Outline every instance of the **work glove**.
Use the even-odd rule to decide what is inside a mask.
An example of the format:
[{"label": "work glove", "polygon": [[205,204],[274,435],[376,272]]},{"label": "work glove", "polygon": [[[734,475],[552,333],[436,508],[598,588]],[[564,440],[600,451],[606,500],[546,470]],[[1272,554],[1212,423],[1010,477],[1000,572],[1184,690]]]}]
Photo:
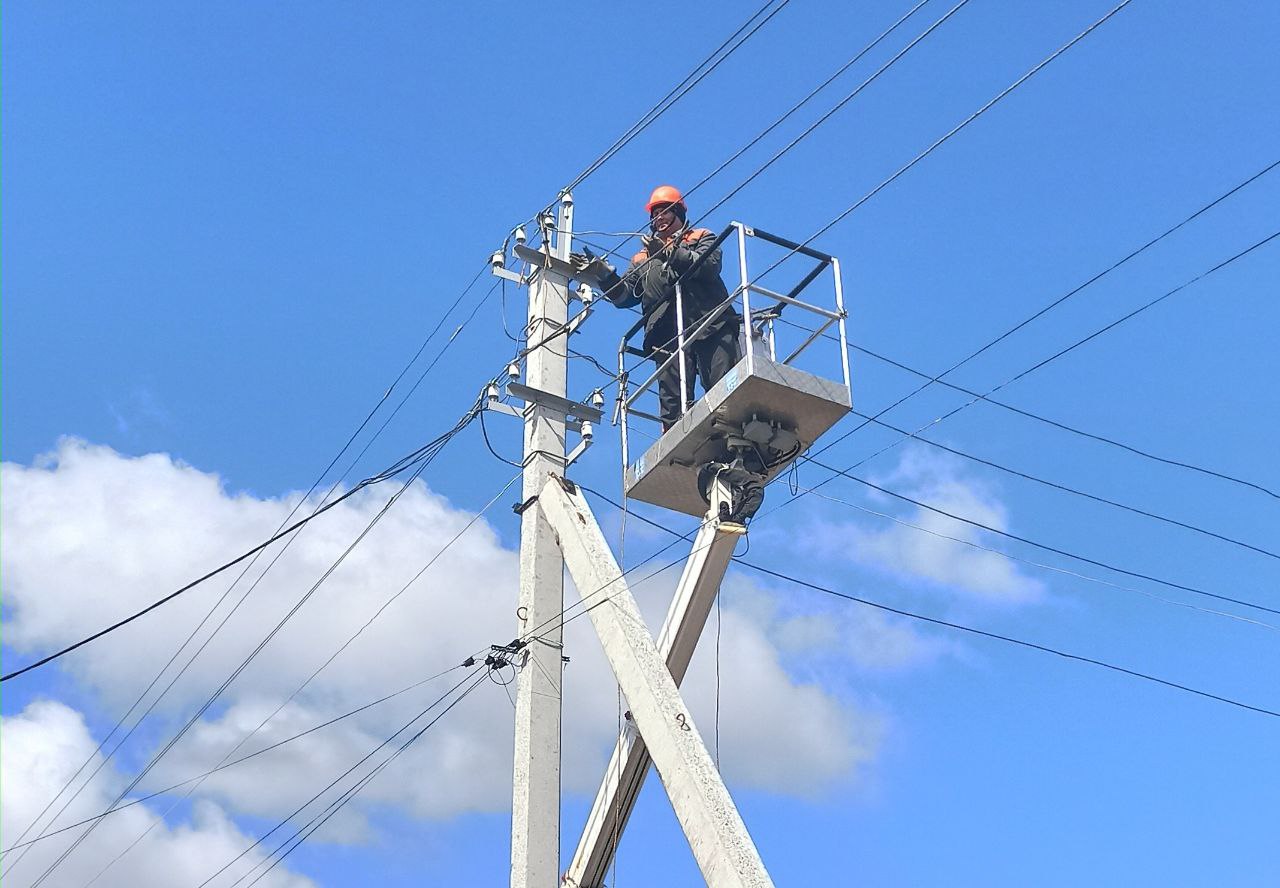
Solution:
[{"label": "work glove", "polygon": [[662,238],[654,234],[642,236],[642,246],[650,258],[656,257],[669,246]]},{"label": "work glove", "polygon": [[571,253],[569,259],[574,268],[575,273],[574,277],[580,281],[601,286],[604,281],[616,275],[616,269],[603,258],[592,254],[589,249],[581,253]]}]

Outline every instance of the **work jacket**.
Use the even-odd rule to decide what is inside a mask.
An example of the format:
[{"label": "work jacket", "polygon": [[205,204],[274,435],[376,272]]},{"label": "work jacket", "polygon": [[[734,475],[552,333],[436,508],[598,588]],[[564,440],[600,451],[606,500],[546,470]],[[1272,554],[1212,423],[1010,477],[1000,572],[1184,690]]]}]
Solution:
[{"label": "work jacket", "polygon": [[[716,235],[708,229],[687,229],[678,236],[677,246],[663,251],[654,262],[644,248],[634,255],[626,273],[620,276],[615,273],[601,283],[605,298],[618,307],[641,306],[645,329],[643,347],[649,351],[664,347],[674,350],[675,327],[676,281],[681,279],[684,328],[687,334],[708,314],[728,299],[728,291],[721,278],[722,252],[715,244]],[[719,333],[728,325],[738,328],[741,317],[730,307],[697,336],[702,338]],[[705,255],[705,259],[692,276],[685,274]]]}]

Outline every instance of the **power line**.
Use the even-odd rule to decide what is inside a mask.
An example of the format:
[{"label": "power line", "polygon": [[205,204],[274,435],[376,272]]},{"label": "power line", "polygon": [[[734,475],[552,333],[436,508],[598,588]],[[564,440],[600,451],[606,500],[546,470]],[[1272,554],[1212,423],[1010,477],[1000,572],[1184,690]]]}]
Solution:
[{"label": "power line", "polygon": [[961,0],[934,22],[817,120],[755,170],[742,182],[703,213],[702,219],[724,204],[796,146],[853,99],[935,30],[943,24],[967,4],[970,0]]},{"label": "power line", "polygon": [[1183,584],[1134,571],[1027,538],[951,512],[881,486],[844,470],[837,469],[810,457],[800,457],[819,467],[834,473],[831,478],[825,479],[823,485],[839,475],[869,488],[942,516],[1033,547],[1131,577],[1187,592],[1279,615],[1280,610],[1245,600],[1234,598]]},{"label": "power line", "polygon": [[408,739],[394,752],[390,758],[381,763],[368,775],[329,806],[324,814],[312,820],[296,838],[291,846],[249,884],[254,885],[264,877],[277,865],[281,862],[362,790],[386,767],[403,753],[450,710],[460,703],[484,681],[483,673],[479,680],[469,687],[438,716]]},{"label": "power line", "polygon": [[[24,839],[100,752],[159,681],[257,561],[263,550],[258,550],[228,587],[95,749],[20,835]],[[67,800],[46,826],[46,830],[80,794],[161,701],[265,577],[297,538],[295,533],[285,543],[265,569],[222,619],[196,651],[178,671],[111,751],[101,759],[93,772]],[[277,535],[289,534],[285,527],[390,396],[442,327],[444,322],[470,291],[488,266],[486,262],[445,312],[364,419],[278,527]],[[399,412],[462,331],[472,320],[485,299],[482,299],[463,322],[454,331],[441,349],[347,467],[322,498],[321,505],[325,503]],[[23,851],[0,875],[6,874],[21,861],[27,852]],[[493,292],[492,286],[485,298]]]},{"label": "power line", "polygon": [[471,682],[470,687],[417,734],[412,738],[415,739],[432,726],[472,690],[484,680],[484,671],[474,678],[470,676],[465,677],[426,707],[415,715],[401,727],[292,812],[202,882],[198,888],[203,888],[246,855],[250,853],[301,812],[384,748],[394,742],[397,737],[410,730],[415,723],[422,719],[465,684]]},{"label": "power line", "polygon": [[[438,438],[431,444],[400,460],[394,474],[416,465],[406,484],[392,495],[356,538],[310,588],[277,623],[205,702],[161,749],[151,757],[148,763],[113,802],[113,806],[121,801],[186,733],[222,693],[248,666],[285,625],[301,608],[382,518],[450,440],[473,420],[480,403],[478,398],[476,403],[458,422],[453,429]],[[75,839],[33,884],[34,888],[43,882],[96,828],[97,821]],[[329,505],[335,505],[358,488],[350,492]]]},{"label": "power line", "polygon": [[[704,59],[679,83],[654,105],[619,138],[562,189],[560,193],[571,192],[657,119],[721,64],[791,1],[784,0],[757,24],[751,25],[777,0],[767,0],[732,34]],[[739,38],[749,28],[748,32]]]},{"label": "power line", "polygon": [[[1280,160],[1276,160],[1261,170],[1204,205],[1171,227],[1156,236],[1016,324],[885,408],[877,412],[873,419],[879,418],[961,367],[1002,341],[1129,262],[1270,171],[1280,164]],[[865,426],[872,419],[868,419],[833,444]],[[1216,268],[1205,273],[1211,274]]]},{"label": "power line", "polygon": [[142,609],[78,641],[21,668],[0,676],[0,682],[10,680],[53,661],[138,619],[215,576],[248,559],[277,541],[292,533],[367,487],[390,479],[403,472],[421,458],[425,450],[448,440],[466,425],[463,424],[404,458],[395,465],[378,474],[365,479],[336,499],[317,508],[313,513],[282,530],[240,555],[155,601]]},{"label": "power line", "polygon": [[18,849],[36,844],[44,840],[156,798],[299,740],[309,735],[403,695],[463,667],[456,665],[388,694],[250,753],[158,790],[151,792],[118,806],[89,817],[44,833],[28,841],[22,841],[22,837],[0,853],[5,854]]},{"label": "power line", "polygon": [[763,574],[797,585],[890,613],[1057,656],[1062,658],[1103,668],[1132,677],[1257,713],[1280,718],[1280,712],[1246,703],[1238,700],[1104,661],[1096,658],[1071,653],[1045,645],[898,608],[785,574],[735,557],[734,561]]},{"label": "power line", "polygon": [[[758,275],[755,280],[762,279],[793,255],[829,230],[881,191],[1019,87],[1057,58],[1083,39],[1129,4],[1132,0],[1123,1],[1038,63],[964,120],[939,138],[858,200],[793,248]],[[913,41],[912,46],[968,1],[963,1],[934,23],[929,29]],[[741,184],[711,209],[717,207],[742,188]],[[772,163],[793,146],[794,142],[788,148],[774,156],[768,163]],[[900,58],[905,49],[893,58]],[[751,178],[763,171],[763,166]]]},{"label": "power line", "polygon": [[1226,611],[1217,610],[1161,596],[1144,589],[1127,586],[1075,571],[1026,558],[970,540],[940,532],[905,520],[885,512],[880,512],[857,503],[842,499],[812,488],[806,488],[795,495],[809,495],[884,519],[919,532],[956,543],[1012,561],[1114,589],[1144,596],[1161,603],[1249,624],[1280,632],[1280,626]]},{"label": "power line", "polygon": [[[326,669],[374,622],[401,596],[421,578],[462,536],[466,534],[511,487],[522,475],[518,473],[510,478],[506,483],[459,531],[437,550],[420,570],[379,606],[377,610],[322,663],[313,670],[305,680],[251,731],[240,739],[235,746],[225,754],[219,764],[225,763],[282,711]],[[160,820],[156,820],[116,858],[117,860],[138,844]],[[168,814],[174,807],[197,790],[203,782],[203,777],[183,795],[183,799],[176,800],[164,814]]]},{"label": "power line", "polygon": [[[916,430],[914,434],[918,434],[960,412],[980,400],[1019,380],[1156,305],[1246,256],[1280,236],[1280,229],[1268,236],[1172,289],[1147,302],[1042,360],[967,402],[953,409]],[[859,466],[894,447],[907,438],[903,437],[855,463],[851,468]],[[863,426],[858,426],[842,435],[817,452],[821,453],[848,437]]]},{"label": "power line", "polygon": [[[1039,413],[1035,413],[998,399],[985,397],[981,393],[935,376],[865,347],[850,342],[848,348],[922,378],[931,379],[949,389],[965,394],[1029,419],[1038,421],[1076,435],[1121,449],[1150,460],[1188,470],[1253,489],[1279,499],[1280,493],[1252,481],[1184,461],[1165,457],[1113,438],[1072,426]],[[779,322],[810,332],[814,331],[780,317]],[[838,343],[838,338],[830,334],[823,334],[823,338]]]},{"label": "power line", "polygon": [[695,192],[754,146],[837,79],[910,18],[931,0],[920,0],[885,30],[858,51],[822,83],[793,105],[785,112],[713,170],[684,192],[686,198]]},{"label": "power line", "polygon": [[1100,18],[1039,62],[982,106],[934,142],[815,232],[794,247],[756,277],[757,281],[763,278],[792,256],[838,224],[881,191],[895,181],[1047,66],[1090,34],[1133,1],[1123,0]]},{"label": "power line", "polygon": [[938,442],[854,410],[853,415],[900,434],[946,452],[1001,471],[1005,473],[1083,498],[1210,537],[1273,558],[1280,559],[1279,553],[1185,522],[1113,500],[1044,478],[1036,476]]},{"label": "power line", "polygon": [[[735,555],[732,561],[775,578],[904,617],[929,623],[1035,650],[1075,661],[1097,666],[1188,693],[1269,716],[1280,717],[1280,712],[1260,707],[1117,665],[1098,659],[1070,653],[1044,645],[901,609],[869,599],[852,595],[757,565]],[[579,485],[585,491],[617,508],[621,508],[615,501],[595,490]],[[641,520],[679,538],[678,533],[658,522],[637,515]]]}]

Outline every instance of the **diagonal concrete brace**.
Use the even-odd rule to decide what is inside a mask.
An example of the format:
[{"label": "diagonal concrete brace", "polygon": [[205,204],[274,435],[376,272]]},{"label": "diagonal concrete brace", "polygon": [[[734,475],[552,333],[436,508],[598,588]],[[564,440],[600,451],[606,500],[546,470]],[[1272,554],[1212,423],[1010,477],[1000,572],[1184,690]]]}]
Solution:
[{"label": "diagonal concrete brace", "polygon": [[539,496],[538,505],[558,536],[566,564],[579,590],[600,590],[590,604],[600,604],[587,610],[631,711],[634,723],[648,750],[707,885],[716,888],[759,888],[773,884],[734,804],[684,704],[666,661],[659,653],[618,566],[583,496],[571,483],[551,477]]},{"label": "diagonal concrete brace", "polygon": [[[742,526],[709,518],[698,531],[658,639],[657,649],[677,685],[682,682],[737,542],[743,531]],[[651,764],[651,758],[643,740],[629,724],[619,737],[574,855],[564,877],[564,885],[574,888],[598,888],[603,884],[605,875]]]}]

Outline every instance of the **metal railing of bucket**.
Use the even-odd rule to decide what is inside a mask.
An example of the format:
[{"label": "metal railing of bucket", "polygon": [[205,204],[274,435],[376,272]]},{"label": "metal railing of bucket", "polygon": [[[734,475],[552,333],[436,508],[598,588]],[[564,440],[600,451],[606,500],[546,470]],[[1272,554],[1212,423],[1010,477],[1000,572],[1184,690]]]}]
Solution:
[{"label": "metal railing of bucket", "polygon": [[[845,311],[839,260],[821,251],[734,221],[716,237],[713,248],[680,276],[675,286],[676,332],[673,351],[668,342],[665,357],[642,384],[630,391],[626,357],[654,358],[653,354],[630,343],[644,327],[643,317],[624,334],[618,349],[619,392],[614,420],[621,428],[623,469],[629,464],[629,421],[632,416],[660,424],[661,417],[635,407],[639,398],[656,389],[657,381],[678,360],[682,416],[689,409],[688,362],[682,359],[689,345],[740,300],[747,334],[742,337],[746,374],[753,373],[759,358],[765,357],[772,362],[791,365],[834,324],[838,328],[840,377],[847,390],[850,384]],[[684,320],[684,282],[696,274],[703,264],[732,237],[736,235],[738,282],[725,300],[686,331]],[[768,288],[750,278],[747,259],[748,239],[759,240],[788,251],[784,256],[765,269],[762,278],[780,270],[797,258],[813,260],[815,264],[784,292]],[[816,329],[801,327],[808,335],[779,361],[779,336],[774,323],[787,307],[815,314],[820,319]],[[797,298],[829,268],[832,272],[834,308],[826,308]]]}]

